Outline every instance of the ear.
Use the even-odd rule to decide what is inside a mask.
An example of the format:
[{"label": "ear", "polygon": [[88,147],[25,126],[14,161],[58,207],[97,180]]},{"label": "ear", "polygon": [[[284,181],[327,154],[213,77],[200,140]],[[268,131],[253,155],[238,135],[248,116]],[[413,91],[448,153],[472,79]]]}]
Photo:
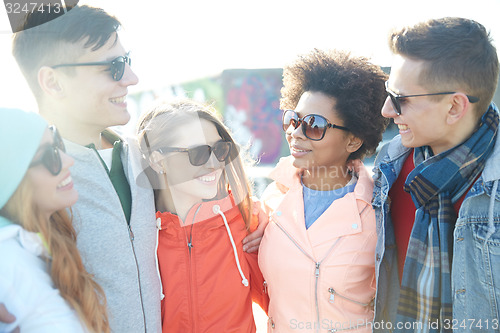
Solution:
[{"label": "ear", "polygon": [[350,153],[356,152],[362,145],[363,144],[363,140],[357,137],[352,134],[349,134],[349,137],[348,142],[346,148],[346,150]]},{"label": "ear", "polygon": [[38,72],[38,82],[42,90],[47,94],[56,98],[63,95],[64,91],[62,85],[58,76],[54,69],[47,66],[42,66]]},{"label": "ear", "polygon": [[446,120],[448,125],[452,125],[454,124],[468,113],[472,108],[471,104],[468,100],[467,96],[462,93],[454,93],[450,98],[450,107],[447,113]]},{"label": "ear", "polygon": [[157,173],[161,174],[165,173],[165,170],[162,162],[163,158],[163,157],[158,151],[154,151],[150,154],[149,159],[149,164],[152,169]]}]

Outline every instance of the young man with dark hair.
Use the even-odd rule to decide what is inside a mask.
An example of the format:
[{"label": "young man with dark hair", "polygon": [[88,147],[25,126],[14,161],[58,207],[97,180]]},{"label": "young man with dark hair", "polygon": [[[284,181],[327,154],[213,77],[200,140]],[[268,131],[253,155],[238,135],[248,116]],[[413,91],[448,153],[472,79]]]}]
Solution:
[{"label": "young man with dark hair", "polygon": [[377,158],[374,171],[375,184],[373,204],[376,210],[378,238],[376,253],[377,290],[374,327],[375,331],[422,332],[451,332],[452,328],[467,331],[482,330],[499,330],[500,278],[500,191],[498,186],[500,175],[500,139],[498,133],[499,111],[491,101],[497,85],[499,66],[496,50],[485,28],[477,22],[461,18],[444,18],[429,21],[395,31],[390,35],[389,42],[394,58],[389,79],[386,84],[388,96],[382,110],[384,117],[392,118],[399,129],[399,135],[383,148]]},{"label": "young man with dark hair", "polygon": [[[64,139],[68,153],[76,160],[72,172],[74,185],[79,193],[79,200],[73,208],[74,225],[77,232],[77,244],[87,269],[104,289],[106,295],[111,329],[115,332],[157,332],[161,330],[160,319],[160,282],[156,268],[155,251],[156,237],[155,210],[152,190],[138,187],[134,181],[141,170],[136,143],[132,140],[126,141],[107,127],[126,124],[130,118],[127,108],[126,98],[129,86],[137,84],[139,80],[130,67],[131,62],[129,55],[121,43],[117,31],[120,26],[119,21],[101,9],[78,5],[65,14],[50,21],[15,34],[13,42],[13,53],[36,98],[40,114],[50,123],[56,125]],[[27,21],[27,28],[45,21],[36,11]]]}]

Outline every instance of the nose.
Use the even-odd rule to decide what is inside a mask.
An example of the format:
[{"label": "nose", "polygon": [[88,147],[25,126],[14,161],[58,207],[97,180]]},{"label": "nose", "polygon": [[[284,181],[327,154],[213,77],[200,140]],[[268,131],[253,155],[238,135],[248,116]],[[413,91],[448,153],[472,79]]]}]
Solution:
[{"label": "nose", "polygon": [[136,85],[139,81],[138,77],[132,69],[130,65],[128,63],[126,64],[125,65],[125,71],[123,76],[121,80],[119,81],[121,85],[127,86]]},{"label": "nose", "polygon": [[205,164],[205,167],[211,169],[219,169],[222,163],[216,157],[213,151],[211,151],[210,156],[208,160]]},{"label": "nose", "polygon": [[389,96],[388,95],[381,110],[381,113],[383,117],[390,118],[394,118],[398,116],[395,110],[394,106],[391,101]]},{"label": "nose", "polygon": [[303,132],[302,125],[303,127],[303,122],[301,122],[300,125],[295,128],[294,127],[291,123],[289,127],[288,128],[286,133],[288,137],[289,136],[293,138],[300,138],[304,139],[305,138]]},{"label": "nose", "polygon": [[68,169],[72,166],[74,165],[74,159],[66,153],[62,151],[60,151],[59,150],[62,163],[62,169],[64,170]]}]

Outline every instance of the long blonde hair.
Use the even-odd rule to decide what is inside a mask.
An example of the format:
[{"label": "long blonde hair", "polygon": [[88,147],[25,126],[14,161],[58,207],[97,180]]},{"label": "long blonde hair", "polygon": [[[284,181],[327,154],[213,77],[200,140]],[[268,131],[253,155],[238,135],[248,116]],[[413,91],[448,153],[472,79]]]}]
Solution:
[{"label": "long blonde hair", "polygon": [[[161,147],[172,138],[175,133],[174,129],[179,126],[193,120],[193,115],[200,119],[204,119],[213,123],[222,139],[227,142],[231,142],[233,148],[230,152],[224,169],[226,177],[222,177],[219,186],[219,196],[230,189],[248,230],[250,227],[252,214],[251,185],[246,176],[243,161],[241,157],[241,153],[227,128],[218,117],[218,115],[212,106],[187,99],[180,99],[174,101],[161,103],[144,113],[138,123],[138,139],[141,151],[147,160],[152,152]],[[154,172],[149,172],[147,176],[151,179],[159,176]]]},{"label": "long blonde hair", "polygon": [[33,203],[33,188],[26,174],[19,186],[6,204],[1,210],[0,214],[31,232],[40,233],[52,257],[50,274],[55,286],[63,297],[77,313],[81,322],[85,325],[90,332],[101,333],[110,331],[107,315],[105,294],[102,289],[95,281],[92,275],[87,272],[83,265],[82,260],[76,245],[76,234],[70,216],[66,210],[61,210],[53,213],[48,220]]}]

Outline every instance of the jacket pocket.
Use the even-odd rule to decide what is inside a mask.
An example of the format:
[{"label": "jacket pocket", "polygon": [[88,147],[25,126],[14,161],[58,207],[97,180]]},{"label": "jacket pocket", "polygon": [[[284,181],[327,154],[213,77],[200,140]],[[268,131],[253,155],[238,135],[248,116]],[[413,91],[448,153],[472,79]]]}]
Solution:
[{"label": "jacket pocket", "polygon": [[500,264],[500,220],[495,216],[493,228],[489,225],[487,217],[469,217],[466,221],[462,220],[457,226],[454,235],[454,253],[452,269],[452,284],[454,293],[453,312],[453,318],[460,320],[472,317],[486,321],[500,320],[500,276],[498,268]]},{"label": "jacket pocket", "polygon": [[336,291],[334,288],[331,287],[327,289],[330,295],[329,298],[329,303],[334,304],[336,299],[336,298],[340,298],[344,300],[363,307],[373,309],[374,303],[374,297],[370,300],[366,302],[360,301],[346,296]]}]

